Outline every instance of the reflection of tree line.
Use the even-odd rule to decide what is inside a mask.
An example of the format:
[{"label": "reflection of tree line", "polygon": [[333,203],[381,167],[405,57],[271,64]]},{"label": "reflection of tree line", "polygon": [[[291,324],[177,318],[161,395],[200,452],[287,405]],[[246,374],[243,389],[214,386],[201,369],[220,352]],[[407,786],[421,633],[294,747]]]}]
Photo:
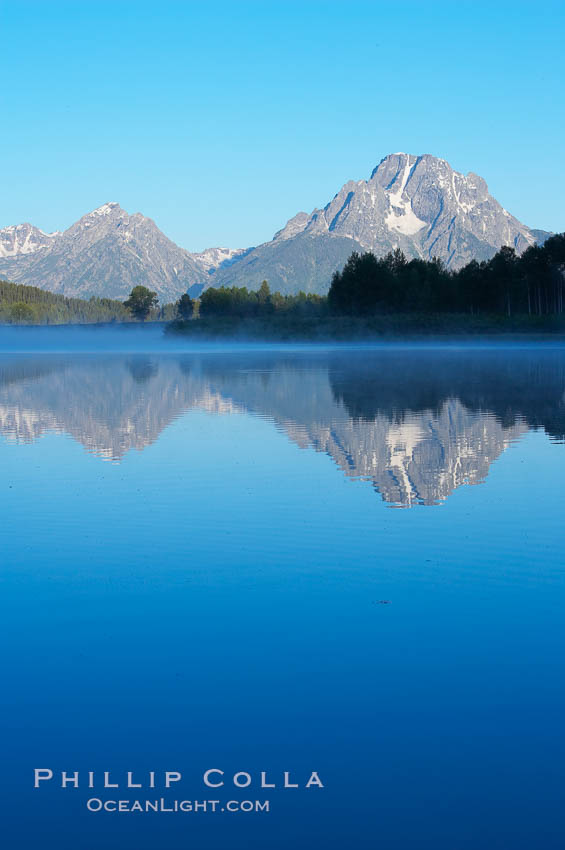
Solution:
[{"label": "reflection of tree line", "polygon": [[402,423],[407,415],[425,411],[437,416],[446,400],[456,399],[472,413],[492,413],[503,427],[510,427],[520,420],[532,428],[543,427],[553,438],[565,439],[565,352],[560,350],[444,351],[365,351],[342,353],[273,353],[184,356],[89,356],[0,357],[0,401],[51,412],[64,425],[74,422],[73,432],[95,430],[106,440],[126,423],[133,433],[119,444],[126,450],[129,444],[141,447],[152,441],[172,418],[214,393],[248,410],[306,427],[317,421],[329,422],[343,411],[353,420],[372,422],[380,415],[392,423]]},{"label": "reflection of tree line", "polygon": [[18,357],[8,356],[0,357],[0,387],[19,382],[39,379],[56,371],[65,368],[65,362],[60,361],[47,358],[43,361],[39,361],[34,358],[27,358],[23,360]]},{"label": "reflection of tree line", "polygon": [[[201,369],[211,389],[229,398],[241,409],[269,417],[297,445],[327,454],[348,477],[368,479],[386,502],[405,507],[417,504],[433,505],[443,501],[460,485],[480,483],[488,474],[490,466],[508,446],[528,430],[522,421],[505,428],[490,412],[469,410],[447,389],[445,395],[430,395],[426,390],[418,397],[418,381],[405,381],[416,353],[397,361],[393,358],[364,351],[356,355],[350,354],[246,358],[230,359],[228,371],[221,361],[206,360]],[[331,377],[342,381],[345,397],[337,393]],[[388,393],[381,393],[384,383]],[[383,374],[387,380],[378,382]]]},{"label": "reflection of tree line", "polygon": [[[62,372],[72,368],[82,367],[85,373],[94,370],[99,371],[100,362],[91,358],[82,358],[82,364],[78,361],[72,362],[68,356],[49,356],[39,361],[35,356],[30,356],[23,359],[17,355],[0,356],[0,386],[26,381],[35,381],[52,374]],[[137,355],[125,360],[128,369],[135,382],[141,384],[145,383],[158,374],[159,368],[158,362],[153,358],[143,355]]]},{"label": "reflection of tree line", "polygon": [[327,372],[334,400],[343,404],[352,419],[374,420],[378,415],[386,416],[393,422],[401,422],[407,413],[429,411],[437,414],[446,400],[456,398],[470,411],[490,413],[506,428],[521,420],[531,428],[543,428],[552,438],[565,439],[565,350],[444,350],[421,350],[334,353],[327,355],[268,355],[231,357],[227,369],[225,359],[202,361],[202,372],[210,381],[225,390],[231,385],[243,389],[246,375],[261,374],[264,383],[276,379],[276,373],[292,371],[303,375],[310,371]]},{"label": "reflection of tree line", "polygon": [[490,413],[506,428],[522,420],[531,428],[543,428],[552,438],[565,439],[565,351],[538,351],[534,353],[523,350],[509,352],[450,352],[384,353],[368,358],[366,354],[346,358],[331,358],[329,365],[329,378],[335,399],[344,404],[350,416],[355,419],[372,420],[378,415],[386,415],[394,422],[401,422],[408,412],[430,411],[438,413],[446,399],[456,398],[470,411]]}]

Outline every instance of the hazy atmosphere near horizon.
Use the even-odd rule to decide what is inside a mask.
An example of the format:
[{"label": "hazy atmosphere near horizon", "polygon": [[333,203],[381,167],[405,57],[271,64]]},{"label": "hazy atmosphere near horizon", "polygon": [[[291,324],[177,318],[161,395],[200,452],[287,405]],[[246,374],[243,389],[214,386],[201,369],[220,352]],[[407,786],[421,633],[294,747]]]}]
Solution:
[{"label": "hazy atmosphere near horizon", "polygon": [[562,167],[564,128],[561,64],[565,8],[562,2],[546,2],[541,9],[524,2],[347,3],[333,2],[116,2],[9,2],[0,0],[0,29],[4,62],[0,99],[5,128],[0,144],[4,164],[0,227],[28,221],[47,232],[65,229],[84,214],[108,201],[118,201],[125,210],[149,216],[175,243],[194,252],[217,245],[240,249],[267,241],[294,214],[323,206],[347,180],[366,179],[382,157],[396,151],[442,157],[463,174],[472,171],[484,177],[493,196],[527,226],[557,232],[564,230],[565,171]]}]

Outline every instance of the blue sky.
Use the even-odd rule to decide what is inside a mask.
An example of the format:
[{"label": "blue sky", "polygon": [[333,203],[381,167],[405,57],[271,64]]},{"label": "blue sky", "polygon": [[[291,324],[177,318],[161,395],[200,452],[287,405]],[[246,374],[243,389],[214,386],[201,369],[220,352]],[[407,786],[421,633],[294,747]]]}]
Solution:
[{"label": "blue sky", "polygon": [[500,202],[529,226],[565,231],[565,145],[563,40],[565,13],[564,2],[402,2],[267,2],[193,2],[106,0],[0,2],[0,35],[3,57],[0,93],[2,176],[0,199],[0,226],[28,220],[45,230],[64,229],[84,213],[111,199],[153,218],[169,237],[192,251],[215,245],[242,247],[268,240],[294,213],[326,204],[346,180],[367,178],[377,161],[390,152],[430,153],[445,158],[459,171],[480,173]]}]

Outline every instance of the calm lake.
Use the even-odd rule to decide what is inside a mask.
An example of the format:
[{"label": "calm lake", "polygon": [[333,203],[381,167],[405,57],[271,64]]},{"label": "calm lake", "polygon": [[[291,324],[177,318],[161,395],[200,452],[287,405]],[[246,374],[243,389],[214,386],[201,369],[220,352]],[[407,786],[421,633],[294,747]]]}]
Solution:
[{"label": "calm lake", "polygon": [[[552,850],[563,847],[565,832],[565,531],[565,348],[555,345],[389,346],[361,348],[201,346],[198,350],[162,343],[149,328],[146,336],[11,332],[0,337],[0,498],[2,517],[3,772],[3,847],[69,850],[225,850],[294,848]],[[85,801],[92,799],[270,801],[270,812],[89,813]],[[88,788],[88,771],[109,773],[119,789]],[[205,787],[201,775],[212,768],[224,771],[225,787]],[[182,781],[167,790],[158,784],[165,770],[182,772]],[[54,778],[33,789],[34,768],[53,769]],[[61,771],[80,773],[80,786],[61,789]],[[252,785],[234,788],[231,776],[249,772]],[[325,787],[303,787],[314,770]],[[127,789],[127,770],[143,788]],[[283,787],[285,770],[299,789]],[[276,788],[261,788],[261,771]],[[156,789],[148,788],[149,772],[156,773]]]}]

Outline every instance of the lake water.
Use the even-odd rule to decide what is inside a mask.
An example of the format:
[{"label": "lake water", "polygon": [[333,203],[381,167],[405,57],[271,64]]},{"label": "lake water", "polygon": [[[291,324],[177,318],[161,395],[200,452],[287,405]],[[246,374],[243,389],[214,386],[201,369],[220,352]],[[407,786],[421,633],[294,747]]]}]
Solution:
[{"label": "lake water", "polygon": [[[131,850],[325,848],[558,850],[565,841],[565,584],[564,580],[565,350],[557,346],[321,348],[166,347],[150,335],[102,345],[96,335],[56,337],[54,333],[0,338],[0,496],[2,513],[3,829],[6,849]],[[270,801],[268,812],[92,813],[85,806],[88,799]],[[137,783],[169,769],[184,777],[169,789],[125,789],[127,770]],[[120,789],[87,788],[88,771],[109,772]],[[225,788],[204,787],[201,776],[210,767],[225,771]],[[253,776],[249,788],[234,788],[228,779],[240,770]],[[79,788],[61,788],[61,771],[80,772]],[[53,769],[54,778],[33,789],[34,768]],[[315,770],[325,787],[302,787]],[[299,789],[281,787],[285,770]],[[261,771],[276,789],[261,789]]]}]

